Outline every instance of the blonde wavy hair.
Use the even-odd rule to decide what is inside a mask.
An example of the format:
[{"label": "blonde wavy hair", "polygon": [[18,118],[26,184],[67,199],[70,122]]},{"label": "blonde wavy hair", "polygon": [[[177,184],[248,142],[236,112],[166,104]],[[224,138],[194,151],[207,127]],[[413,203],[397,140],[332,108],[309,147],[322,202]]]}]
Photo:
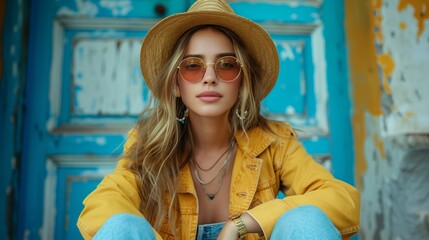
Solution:
[{"label": "blonde wavy hair", "polygon": [[[237,102],[233,106],[228,113],[231,136],[240,130],[245,132],[249,129],[257,126],[269,129],[267,121],[260,113],[260,104],[263,98],[263,83],[260,68],[253,56],[248,55],[244,45],[236,34],[224,27],[209,25],[193,27],[183,34],[177,42],[170,59],[165,65],[154,84],[152,97],[136,126],[136,141],[124,155],[130,159],[129,169],[134,173],[139,187],[141,200],[141,211],[154,228],[158,230],[162,227],[167,217],[169,227],[174,234],[178,234],[178,223],[179,213],[177,195],[179,172],[186,165],[193,150],[193,144],[188,121],[183,125],[176,120],[176,116],[182,116],[185,107],[180,98],[175,96],[174,91],[177,79],[177,66],[184,56],[186,47],[193,34],[202,29],[211,28],[226,35],[232,42],[236,56],[242,64],[242,81]],[[237,115],[236,110],[240,115],[245,117],[240,119]]]}]

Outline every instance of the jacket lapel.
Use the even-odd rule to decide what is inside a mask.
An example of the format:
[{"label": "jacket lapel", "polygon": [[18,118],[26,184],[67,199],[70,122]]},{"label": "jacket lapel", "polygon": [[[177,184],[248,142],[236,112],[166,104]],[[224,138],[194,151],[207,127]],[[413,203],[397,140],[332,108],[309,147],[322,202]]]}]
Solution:
[{"label": "jacket lapel", "polygon": [[271,143],[275,140],[273,136],[258,128],[254,128],[246,133],[241,132],[237,133],[235,137],[236,137],[238,148],[233,170],[230,191],[230,199],[234,199],[230,203],[230,216],[232,217],[245,211],[248,210],[255,194],[258,184],[263,161],[263,159],[257,157],[268,148]]}]

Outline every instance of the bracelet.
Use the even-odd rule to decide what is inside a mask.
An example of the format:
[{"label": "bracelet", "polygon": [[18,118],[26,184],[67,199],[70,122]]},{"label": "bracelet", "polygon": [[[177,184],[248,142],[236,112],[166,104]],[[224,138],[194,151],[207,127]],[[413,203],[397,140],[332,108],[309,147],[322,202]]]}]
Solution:
[{"label": "bracelet", "polygon": [[233,218],[233,223],[234,222],[237,229],[239,235],[239,239],[240,239],[244,238],[247,234],[248,232],[246,227],[244,223],[241,218],[242,217],[238,217],[234,219]]}]

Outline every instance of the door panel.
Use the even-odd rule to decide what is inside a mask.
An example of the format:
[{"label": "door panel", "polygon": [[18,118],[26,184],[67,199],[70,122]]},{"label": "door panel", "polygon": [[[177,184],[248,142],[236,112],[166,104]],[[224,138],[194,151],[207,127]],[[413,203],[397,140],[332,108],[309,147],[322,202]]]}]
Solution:
[{"label": "door panel", "polygon": [[[43,0],[33,3],[30,36],[29,68],[25,146],[23,159],[20,213],[19,239],[81,239],[75,224],[82,207],[81,203],[85,196],[94,189],[103,176],[112,170],[120,155],[127,131],[132,127],[148,98],[149,92],[141,76],[139,65],[139,55],[141,42],[147,32],[159,19],[159,14],[154,10],[156,6],[168,15],[186,10],[193,1],[162,0],[106,1]],[[264,101],[264,112],[269,114],[270,118],[289,121],[299,130],[300,137],[308,151],[329,168],[331,155],[327,110],[327,74],[322,20],[320,14],[322,1],[231,1],[231,5],[237,13],[259,22],[272,36],[279,52],[281,63],[279,79],[271,94]]]},{"label": "door panel", "polygon": [[[327,91],[325,45],[323,33],[323,25],[321,17],[322,1],[275,1],[271,2],[259,1],[233,1],[231,5],[237,13],[254,20],[261,24],[271,35],[279,51],[280,63],[280,71],[278,80],[273,90],[263,101],[264,109],[272,119],[289,121],[298,130],[301,140],[308,151],[317,159],[323,160],[323,162],[330,158],[329,132],[327,110]],[[325,166],[331,166],[328,161]]]}]

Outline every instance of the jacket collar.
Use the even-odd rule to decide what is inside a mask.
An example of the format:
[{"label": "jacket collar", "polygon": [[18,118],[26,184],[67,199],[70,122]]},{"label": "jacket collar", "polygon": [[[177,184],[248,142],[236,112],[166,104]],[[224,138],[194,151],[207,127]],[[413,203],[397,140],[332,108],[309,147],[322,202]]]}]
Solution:
[{"label": "jacket collar", "polygon": [[[252,160],[259,155],[266,149],[268,148],[271,143],[275,141],[275,137],[271,134],[265,131],[259,127],[256,127],[251,129],[246,132],[240,131],[235,134],[235,137],[239,150],[242,154],[243,159],[246,161]],[[180,173],[179,179],[180,179],[178,191],[180,193],[190,193],[196,195],[196,191],[192,183],[192,178],[190,169],[188,163]]]},{"label": "jacket collar", "polygon": [[235,134],[236,141],[238,146],[242,151],[245,157],[254,158],[262,153],[271,143],[275,141],[275,139],[273,135],[265,131],[259,127],[255,127],[257,128],[253,128],[246,132],[240,131]]}]

